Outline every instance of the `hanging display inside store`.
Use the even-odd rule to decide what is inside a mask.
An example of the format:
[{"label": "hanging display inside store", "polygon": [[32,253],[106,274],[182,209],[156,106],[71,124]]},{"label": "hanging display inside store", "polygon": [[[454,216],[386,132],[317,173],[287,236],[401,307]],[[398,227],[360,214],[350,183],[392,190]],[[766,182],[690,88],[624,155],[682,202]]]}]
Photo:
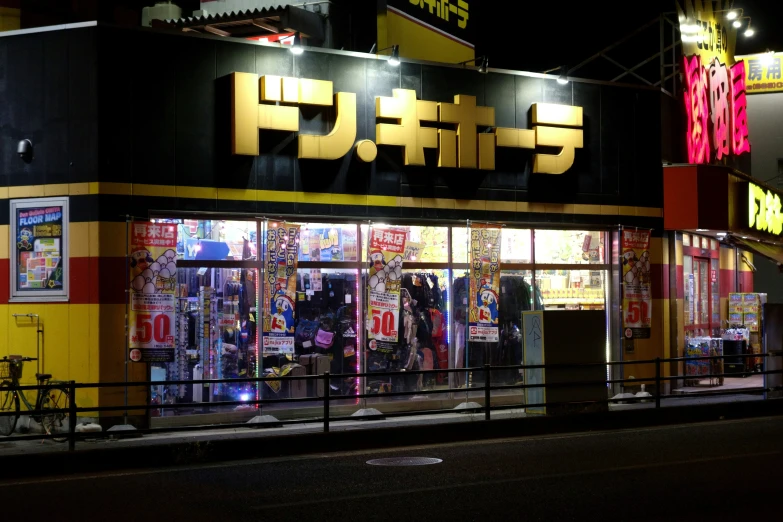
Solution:
[{"label": "hanging display inside store", "polygon": [[406,247],[406,230],[399,228],[390,228],[374,227],[369,230],[370,237],[368,248],[369,275],[368,282],[368,337],[370,350],[385,353],[393,352],[399,336],[400,300],[403,260]]},{"label": "hanging display inside store", "polygon": [[130,272],[131,305],[128,319],[130,334],[129,345],[131,362],[170,362],[174,361],[177,269],[177,225],[147,222],[134,222],[130,224],[131,233],[130,256],[129,260]]},{"label": "hanging display inside store", "polygon": [[500,264],[501,230],[498,226],[482,225],[470,225],[470,299],[469,322],[469,341],[488,342],[499,342],[498,314],[500,285]]},{"label": "hanging display inside store", "polygon": [[622,230],[622,256],[621,260],[623,279],[623,322],[625,338],[645,339],[650,338],[652,305],[650,267],[650,231]]},{"label": "hanging display inside store", "polygon": [[266,234],[266,243],[264,247],[267,283],[263,302],[264,309],[263,330],[263,354],[294,353],[295,313],[297,274],[300,236],[300,225],[282,222],[269,222]]},{"label": "hanging display inside store", "polygon": [[16,267],[14,295],[64,292],[65,283],[65,259],[64,248],[67,244],[65,235],[66,199],[52,200],[47,199],[28,202],[12,202],[14,223],[12,251],[15,255]]}]

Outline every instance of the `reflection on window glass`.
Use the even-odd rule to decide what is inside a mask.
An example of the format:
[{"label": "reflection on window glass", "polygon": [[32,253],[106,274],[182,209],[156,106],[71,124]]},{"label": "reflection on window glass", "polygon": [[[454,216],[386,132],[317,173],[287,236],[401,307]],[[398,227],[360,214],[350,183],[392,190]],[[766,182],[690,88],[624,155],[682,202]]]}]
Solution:
[{"label": "reflection on window glass", "polygon": [[358,260],[358,253],[357,232],[355,224],[332,224],[311,223],[302,225],[300,231],[299,261],[330,262],[349,262]]},{"label": "reflection on window glass", "polygon": [[602,264],[604,257],[604,248],[603,233],[590,231],[556,230],[535,230],[535,256],[537,264]]},{"label": "reflection on window glass", "polygon": [[468,263],[468,231],[466,227],[454,227],[452,230],[452,259],[454,263]]},{"label": "reflection on window glass", "polygon": [[536,272],[536,284],[542,295],[545,310],[605,310],[605,286],[607,279],[607,272],[603,270],[586,270],[540,270]]},{"label": "reflection on window glass", "polygon": [[515,229],[503,228],[501,235],[501,262],[526,263],[532,262],[531,249],[531,231],[527,229]]},{"label": "reflection on window glass", "polygon": [[177,237],[177,251],[178,259],[191,260],[255,260],[257,253],[257,230],[256,221],[209,220],[183,219],[155,219],[154,222],[173,223],[178,224]]}]

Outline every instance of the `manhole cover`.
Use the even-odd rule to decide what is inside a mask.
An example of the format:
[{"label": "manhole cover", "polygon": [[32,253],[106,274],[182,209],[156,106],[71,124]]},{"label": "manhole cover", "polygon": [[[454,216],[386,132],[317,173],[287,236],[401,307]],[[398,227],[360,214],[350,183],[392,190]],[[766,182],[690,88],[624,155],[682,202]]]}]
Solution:
[{"label": "manhole cover", "polygon": [[418,466],[436,464],[441,463],[443,459],[422,457],[394,457],[388,458],[374,459],[367,461],[367,464],[381,466]]}]

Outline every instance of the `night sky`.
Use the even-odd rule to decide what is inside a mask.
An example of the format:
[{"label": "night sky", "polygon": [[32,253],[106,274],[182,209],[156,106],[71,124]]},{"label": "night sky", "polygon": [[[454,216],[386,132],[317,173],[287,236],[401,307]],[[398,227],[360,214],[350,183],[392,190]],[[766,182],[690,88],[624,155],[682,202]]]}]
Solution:
[{"label": "night sky", "polygon": [[[675,12],[675,0],[593,0],[579,3],[562,0],[549,0],[538,2],[523,0],[508,2],[497,0],[473,0],[470,10],[477,9],[481,27],[477,40],[477,55],[488,55],[491,67],[524,70],[538,72],[565,65],[570,68],[657,17],[663,11]],[[783,2],[776,0],[737,0],[733,6],[744,8],[744,16],[750,16],[756,33],[751,39],[738,35],[736,54],[749,54],[768,50],[783,51]],[[655,33],[650,33],[652,39],[656,38]],[[625,66],[634,65],[626,61]]]}]

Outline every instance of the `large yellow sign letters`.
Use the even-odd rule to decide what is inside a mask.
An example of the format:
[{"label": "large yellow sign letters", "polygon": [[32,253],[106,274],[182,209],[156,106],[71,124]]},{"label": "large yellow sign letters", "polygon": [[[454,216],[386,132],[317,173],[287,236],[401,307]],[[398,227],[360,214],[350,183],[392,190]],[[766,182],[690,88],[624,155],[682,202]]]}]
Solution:
[{"label": "large yellow sign letters", "polygon": [[540,147],[554,149],[558,153],[535,152],[533,159],[533,173],[562,174],[572,167],[575,159],[575,149],[583,147],[583,111],[581,107],[539,103],[532,105],[532,129],[495,128],[495,107],[478,106],[475,96],[455,95],[453,104],[417,100],[415,90],[394,89],[391,97],[376,96],[376,142],[362,140],[357,143],[356,94],[346,92],[333,93],[333,82],[317,80],[238,73],[232,73],[232,153],[239,155],[259,155],[258,129],[299,132],[299,105],[336,106],[336,121],[329,135],[298,134],[298,157],[302,159],[335,160],[343,157],[354,148],[359,161],[370,162],[376,158],[378,145],[402,147],[404,165],[425,166],[425,149],[438,149],[438,167],[468,169],[495,170],[495,147],[519,148],[535,150]]}]

